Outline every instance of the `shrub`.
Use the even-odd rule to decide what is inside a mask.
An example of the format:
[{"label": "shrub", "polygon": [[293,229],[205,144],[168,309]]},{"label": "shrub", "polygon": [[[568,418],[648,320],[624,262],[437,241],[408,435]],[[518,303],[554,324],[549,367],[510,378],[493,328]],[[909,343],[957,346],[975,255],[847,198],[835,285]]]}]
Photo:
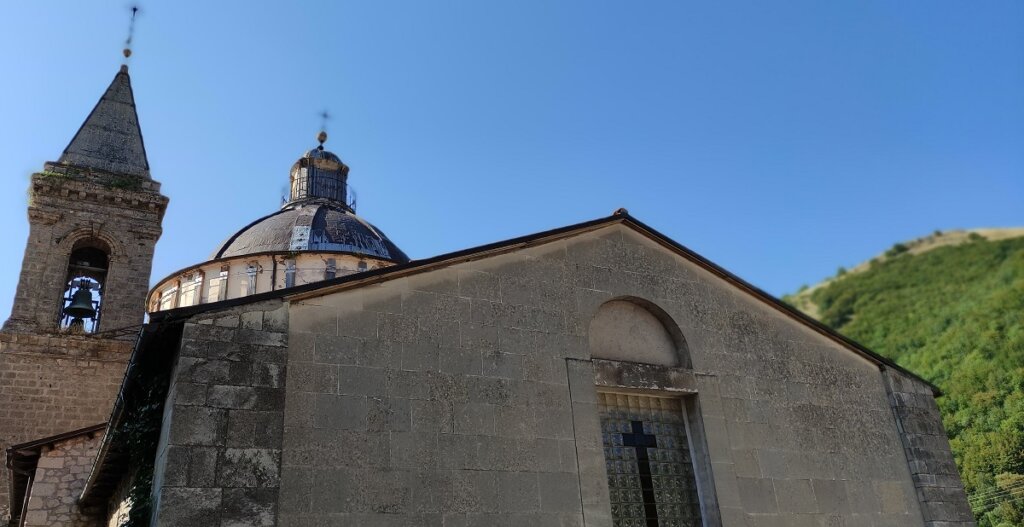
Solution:
[{"label": "shrub", "polygon": [[[1024,237],[984,243],[967,243],[942,247],[908,258],[895,258],[817,288],[809,298],[820,311],[820,320],[837,330],[935,383],[946,394],[937,400],[957,463],[969,496],[990,496],[1024,479],[1024,319],[1020,315],[1024,310]],[[975,513],[979,527],[1023,526],[1024,504],[1020,500],[975,500]],[[898,243],[890,252],[904,254],[907,248]],[[976,234],[968,237],[976,242],[985,238]]]},{"label": "shrub", "polygon": [[902,243],[895,243],[890,249],[885,252],[885,257],[893,258],[905,253],[909,251],[909,247]]}]

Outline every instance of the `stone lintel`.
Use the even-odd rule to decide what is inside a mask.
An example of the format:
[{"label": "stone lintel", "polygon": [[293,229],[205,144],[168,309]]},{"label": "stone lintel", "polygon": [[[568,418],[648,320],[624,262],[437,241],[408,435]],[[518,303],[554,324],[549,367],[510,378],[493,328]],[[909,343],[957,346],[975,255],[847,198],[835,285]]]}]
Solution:
[{"label": "stone lintel", "polygon": [[619,388],[639,390],[652,390],[685,394],[697,393],[697,384],[692,370],[654,365],[598,359],[592,359],[595,374],[594,381],[597,386],[604,388]]}]

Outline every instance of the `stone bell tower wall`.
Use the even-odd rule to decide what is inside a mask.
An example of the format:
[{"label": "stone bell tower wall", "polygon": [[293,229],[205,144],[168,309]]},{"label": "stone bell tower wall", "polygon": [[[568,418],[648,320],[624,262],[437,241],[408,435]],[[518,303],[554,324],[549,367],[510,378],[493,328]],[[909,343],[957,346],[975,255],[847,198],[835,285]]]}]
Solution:
[{"label": "stone bell tower wall", "polygon": [[155,244],[161,233],[161,221],[168,199],[159,193],[159,183],[141,177],[57,172],[59,166],[47,166],[47,170],[32,176],[28,212],[30,228],[11,317],[4,326],[5,331],[47,333],[56,332],[70,254],[78,242],[96,240],[109,248],[109,268],[104,286],[99,331],[107,332],[142,323]]}]

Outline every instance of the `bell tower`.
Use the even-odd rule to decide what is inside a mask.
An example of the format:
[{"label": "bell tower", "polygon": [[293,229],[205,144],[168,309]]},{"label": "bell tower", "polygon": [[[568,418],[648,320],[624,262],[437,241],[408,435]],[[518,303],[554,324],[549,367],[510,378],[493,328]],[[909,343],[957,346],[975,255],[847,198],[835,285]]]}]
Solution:
[{"label": "bell tower", "polygon": [[105,93],[57,161],[46,163],[43,170],[32,176],[28,214],[30,230],[11,316],[4,326],[4,331],[53,334],[70,333],[106,333],[142,323],[154,246],[161,233],[161,221],[169,199],[159,193],[160,184],[151,178],[127,67],[122,66]]},{"label": "bell tower", "polygon": [[[122,67],[57,161],[45,163],[43,169],[31,176],[28,212],[30,229],[11,315],[0,331],[0,451],[11,445],[101,423],[108,419],[136,336],[143,321],[152,261],[168,199],[160,193],[160,184],[151,178],[127,65]],[[0,464],[0,524],[8,515],[7,468]]]}]

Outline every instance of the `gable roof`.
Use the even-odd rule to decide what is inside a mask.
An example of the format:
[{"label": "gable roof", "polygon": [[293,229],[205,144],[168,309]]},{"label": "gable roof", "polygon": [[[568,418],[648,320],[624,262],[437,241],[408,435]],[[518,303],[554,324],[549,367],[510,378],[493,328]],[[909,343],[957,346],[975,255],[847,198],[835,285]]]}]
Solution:
[{"label": "gable roof", "polygon": [[83,123],[58,160],[60,164],[93,169],[118,174],[123,174],[149,178],[150,173],[127,66],[122,66],[105,92]]},{"label": "gable roof", "polygon": [[37,464],[44,448],[74,438],[102,433],[108,423],[102,423],[80,429],[10,446],[6,450],[6,465],[9,471],[9,487],[10,491],[9,500],[11,517],[9,525],[20,525],[24,502],[29,495]]},{"label": "gable roof", "polygon": [[323,296],[334,292],[378,283],[413,274],[418,274],[527,247],[545,244],[616,224],[620,224],[633,230],[761,301],[797,322],[813,330],[874,363],[881,369],[892,368],[930,387],[936,396],[941,395],[941,390],[928,381],[807,315],[675,241],[630,215],[626,209],[619,209],[611,216],[441,255],[319,282],[219,302],[150,313],[151,320],[155,322],[189,317],[197,313],[276,298],[294,301]]}]

